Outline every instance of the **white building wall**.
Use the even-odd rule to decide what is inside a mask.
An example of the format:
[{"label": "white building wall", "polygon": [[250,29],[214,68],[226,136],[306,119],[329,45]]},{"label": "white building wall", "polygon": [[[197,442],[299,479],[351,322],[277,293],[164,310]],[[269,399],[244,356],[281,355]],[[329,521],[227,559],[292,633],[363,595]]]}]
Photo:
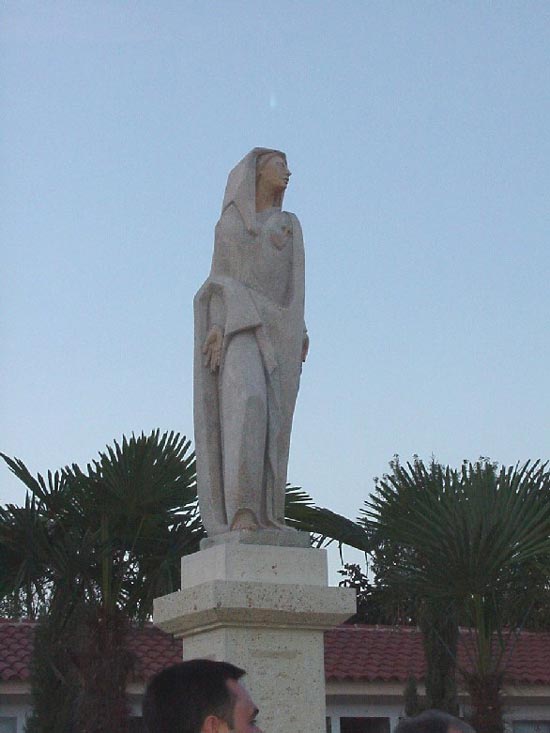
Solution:
[{"label": "white building wall", "polygon": [[393,731],[399,720],[404,714],[401,702],[377,704],[375,701],[365,701],[361,702],[353,701],[342,701],[336,702],[327,697],[327,716],[331,721],[331,733],[340,733],[340,718],[357,717],[388,718],[389,720],[390,731]]},{"label": "white building wall", "polygon": [[4,733],[4,730],[10,731],[10,726],[1,719],[6,718],[15,718],[16,724],[15,733],[24,733],[26,719],[31,714],[31,707],[30,698],[26,695],[10,695],[0,694],[0,722],[0,733]]}]

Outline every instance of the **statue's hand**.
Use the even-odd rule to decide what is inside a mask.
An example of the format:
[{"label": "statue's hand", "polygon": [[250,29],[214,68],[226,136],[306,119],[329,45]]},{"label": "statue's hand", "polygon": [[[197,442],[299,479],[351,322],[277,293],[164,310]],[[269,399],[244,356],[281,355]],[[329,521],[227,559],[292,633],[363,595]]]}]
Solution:
[{"label": "statue's hand", "polygon": [[308,354],[309,348],[309,337],[307,333],[305,333],[303,338],[302,347],[301,362],[305,362]]},{"label": "statue's hand", "polygon": [[215,372],[219,368],[221,360],[221,355],[223,339],[223,334],[221,328],[215,324],[210,329],[203,345],[202,352],[205,356],[203,364],[205,367],[209,367],[211,372]]}]

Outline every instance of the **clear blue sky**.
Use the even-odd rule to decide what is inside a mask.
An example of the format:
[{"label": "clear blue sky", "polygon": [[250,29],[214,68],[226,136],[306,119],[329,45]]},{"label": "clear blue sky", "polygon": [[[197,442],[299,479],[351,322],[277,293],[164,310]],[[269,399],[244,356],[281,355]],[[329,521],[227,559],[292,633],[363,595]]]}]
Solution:
[{"label": "clear blue sky", "polygon": [[[87,461],[122,433],[174,429],[192,436],[192,296],[208,274],[215,226],[229,169],[254,145],[285,149],[293,175],[284,203],[302,221],[307,253],[307,318],[311,342],[294,424],[289,480],[307,489],[319,504],[353,517],[395,452],[405,461],[415,453],[453,464],[483,455],[504,463],[550,456],[550,247],[550,4],[546,2],[371,2],[101,1],[4,0],[0,9],[1,267],[0,277],[1,361],[0,451],[21,457],[34,472]],[[0,481],[0,500],[22,502],[25,493],[4,467]]]}]

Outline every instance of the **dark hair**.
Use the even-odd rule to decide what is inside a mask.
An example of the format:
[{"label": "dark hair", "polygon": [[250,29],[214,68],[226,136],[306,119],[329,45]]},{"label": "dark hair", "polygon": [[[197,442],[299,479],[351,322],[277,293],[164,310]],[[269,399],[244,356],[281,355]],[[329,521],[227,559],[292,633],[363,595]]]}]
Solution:
[{"label": "dark hair", "polygon": [[226,662],[220,662],[204,659],[194,659],[166,668],[149,681],[143,700],[143,719],[148,733],[199,733],[206,718],[212,714],[224,720],[232,727],[233,697],[226,684],[228,679],[238,680],[245,674],[244,670]]},{"label": "dark hair", "polygon": [[446,733],[451,726],[456,728],[465,733],[475,733],[474,729],[468,724],[460,719],[449,714],[438,710],[432,709],[423,712],[413,717],[401,719],[394,730],[394,733]]}]

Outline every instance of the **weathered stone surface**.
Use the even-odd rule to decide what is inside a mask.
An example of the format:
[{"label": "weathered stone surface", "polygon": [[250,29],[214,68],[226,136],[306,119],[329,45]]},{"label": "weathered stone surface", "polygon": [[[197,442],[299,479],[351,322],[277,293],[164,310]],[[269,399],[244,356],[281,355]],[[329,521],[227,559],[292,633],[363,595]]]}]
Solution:
[{"label": "weathered stone surface", "polygon": [[[230,172],[221,213],[216,229],[211,274],[195,296],[194,416],[198,490],[201,516],[209,537],[225,534],[234,530],[284,529],[285,491],[291,429],[302,364],[307,354],[308,342],[304,321],[304,252],[300,224],[294,215],[281,210],[283,196],[290,175],[284,154],[271,149],[255,148]],[[275,541],[273,532],[258,533],[258,542],[289,545],[293,540]]]},{"label": "weathered stone surface", "polygon": [[249,672],[243,680],[260,710],[258,724],[267,733],[321,733],[325,732],[325,688],[323,656],[323,632],[303,629],[249,629],[226,627],[188,638],[184,642],[184,658],[208,657],[219,660],[229,659]]},{"label": "weathered stone surface", "polygon": [[260,726],[270,733],[318,733],[324,729],[325,697],[323,654],[323,631],[343,621],[355,612],[355,590],[327,587],[327,563],[325,550],[270,546],[237,542],[216,545],[182,559],[182,590],[154,601],[154,620],[157,625],[183,639],[183,659],[206,658],[229,661],[247,670],[245,682],[260,710]]},{"label": "weathered stone surface", "polygon": [[286,529],[235,530],[204,538],[201,542],[201,551],[217,545],[224,544],[241,544],[270,545],[301,548],[310,548],[310,537],[308,533],[297,531],[290,528]]},{"label": "weathered stone surface", "polygon": [[243,626],[264,626],[272,628],[289,626],[322,629],[328,629],[349,617],[354,610],[350,611],[350,599],[355,602],[355,591],[338,588],[323,588],[316,586],[304,586],[227,581],[212,581],[165,596],[155,604],[155,623],[164,630],[178,636],[191,632],[196,633],[222,625]]},{"label": "weathered stone surface", "polygon": [[326,557],[324,551],[316,551],[308,548],[279,547],[275,553],[272,547],[263,545],[251,547],[246,544],[222,544],[182,558],[181,563],[181,571],[182,587],[188,589],[212,580],[219,580],[308,585],[326,586],[328,582]]},{"label": "weathered stone surface", "polygon": [[355,590],[327,587],[326,551],[311,549],[308,535],[285,526],[285,490],[292,421],[302,366],[309,344],[304,322],[304,256],[301,229],[297,217],[280,209],[290,174],[282,152],[256,147],[230,173],[216,233],[211,274],[195,296],[194,404],[198,494],[202,519],[208,534],[197,554],[182,558],[182,590],[154,600],[154,622],[183,640],[183,659],[208,658],[233,662],[247,671],[247,685],[260,709],[260,726],[270,733],[318,733],[325,729],[325,690],[323,656],[323,631],[343,621],[355,612]]}]

